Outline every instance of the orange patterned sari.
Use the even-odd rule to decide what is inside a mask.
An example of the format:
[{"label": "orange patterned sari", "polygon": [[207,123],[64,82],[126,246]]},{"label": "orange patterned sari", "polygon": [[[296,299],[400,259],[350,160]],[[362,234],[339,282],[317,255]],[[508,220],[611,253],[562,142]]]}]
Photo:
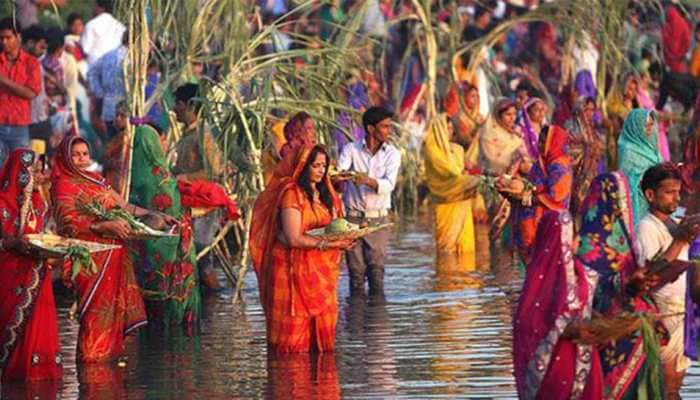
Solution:
[{"label": "orange patterned sari", "polygon": [[[96,242],[121,244],[122,248],[92,254],[92,259],[98,269],[94,275],[84,267],[72,282],[79,299],[78,316],[80,323],[78,343],[78,355],[83,362],[100,362],[115,359],[123,353],[126,335],[146,323],[145,309],[126,244],[115,239],[108,239],[97,235],[89,228],[97,219],[81,210],[81,205],[87,202],[97,202],[108,210],[118,205],[122,202],[99,175],[80,170],[72,163],[70,153],[72,144],[83,139],[74,136],[64,139],[57,154],[53,174],[52,193],[56,207],[55,216],[59,235]],[[65,271],[65,276],[70,276],[70,271]]]},{"label": "orange patterned sari", "polygon": [[261,301],[266,315],[268,345],[277,353],[291,353],[312,351],[326,352],[334,350],[338,306],[336,293],[339,274],[341,252],[337,250],[326,250],[289,248],[278,239],[282,231],[280,217],[281,211],[286,208],[298,209],[302,215],[302,231],[306,231],[328,225],[334,217],[338,216],[342,206],[327,176],[322,184],[327,185],[333,198],[334,209],[333,213],[321,203],[311,203],[297,182],[311,153],[311,148],[300,148],[293,158],[295,163],[280,163],[267,189],[261,193],[254,205],[250,239],[251,256],[258,280]]}]

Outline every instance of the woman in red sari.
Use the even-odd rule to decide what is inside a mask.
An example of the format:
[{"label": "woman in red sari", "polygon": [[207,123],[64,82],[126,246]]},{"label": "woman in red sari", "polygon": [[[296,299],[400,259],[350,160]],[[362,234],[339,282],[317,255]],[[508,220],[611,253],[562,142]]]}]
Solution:
[{"label": "woman in red sari", "polygon": [[291,353],[315,351],[322,352],[333,351],[335,342],[335,329],[338,309],[336,292],[340,268],[341,250],[349,248],[352,244],[350,240],[328,241],[306,235],[307,231],[325,226],[342,215],[342,205],[327,175],[329,158],[324,148],[320,146],[298,148],[291,169],[277,179],[259,196],[254,205],[250,238],[250,250],[258,281],[261,303],[265,311],[267,326],[267,337],[270,348],[277,353]]},{"label": "woman in red sari", "polygon": [[[123,352],[126,335],[145,324],[146,320],[143,302],[126,245],[131,233],[128,224],[121,220],[103,221],[84,209],[87,204],[99,204],[107,210],[117,207],[141,217],[149,212],[124,202],[122,198],[106,184],[102,176],[85,170],[92,163],[87,142],[78,136],[68,136],[59,147],[53,171],[52,192],[58,233],[63,236],[102,243],[119,244],[122,248],[92,254],[92,259],[98,271],[94,274],[84,267],[71,282],[78,296],[78,317],[80,324],[78,343],[79,360],[86,362],[102,362],[117,359]],[[69,276],[70,272],[65,270],[65,275]]]},{"label": "woman in red sari", "polygon": [[0,173],[0,219],[2,226],[0,245],[0,258],[2,262],[0,269],[0,354],[0,371],[2,382],[19,381],[59,380],[62,372],[55,307],[50,269],[44,260],[38,259],[36,255],[29,255],[26,241],[21,239],[21,235],[41,232],[47,217],[48,207],[35,182],[39,172],[32,167],[35,163],[35,155],[31,150],[17,149],[11,154]]}]

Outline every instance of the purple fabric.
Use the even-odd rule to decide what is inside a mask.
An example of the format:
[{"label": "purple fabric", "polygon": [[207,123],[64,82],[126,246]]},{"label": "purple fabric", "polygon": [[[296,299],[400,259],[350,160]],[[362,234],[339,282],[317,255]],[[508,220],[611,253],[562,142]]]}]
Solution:
[{"label": "purple fabric", "polygon": [[[693,360],[698,360],[698,328],[700,325],[699,317],[700,319],[700,308],[694,302],[691,295],[692,283],[690,279],[691,275],[689,273],[686,294],[684,328],[684,354]],[[689,251],[689,259],[693,260],[700,258],[700,238],[697,238],[692,244]]]},{"label": "purple fabric", "polygon": [[579,96],[588,97],[595,99],[597,98],[597,91],[590,71],[585,69],[578,72],[575,78],[575,87],[577,92]]},{"label": "purple fabric", "polygon": [[527,111],[530,106],[537,102],[543,102],[538,98],[534,97],[527,100],[524,105],[522,111],[522,116],[521,125],[523,132],[523,138],[530,156],[534,159],[539,159],[539,147],[538,149],[539,132],[534,131],[529,115]]},{"label": "purple fabric", "polygon": [[[359,82],[349,85],[346,90],[347,103],[350,107],[357,111],[368,108],[370,104],[366,86],[363,83]],[[365,132],[361,125],[354,121],[350,114],[346,112],[342,112],[338,115],[337,124],[341,127],[350,132],[354,141],[360,140],[364,138]],[[349,142],[347,137],[342,129],[337,128],[332,132],[339,151]]]}]

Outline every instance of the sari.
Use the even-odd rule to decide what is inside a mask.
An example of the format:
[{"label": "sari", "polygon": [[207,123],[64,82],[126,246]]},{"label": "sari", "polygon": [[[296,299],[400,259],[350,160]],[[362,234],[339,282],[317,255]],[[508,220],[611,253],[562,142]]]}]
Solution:
[{"label": "sari", "polygon": [[472,199],[475,194],[479,181],[477,177],[464,172],[464,149],[458,144],[450,142],[448,135],[447,116],[441,113],[434,121],[424,142],[423,151],[425,162],[425,179],[432,196],[435,225],[435,239],[438,252],[456,253],[464,256],[465,267],[471,270],[476,267],[475,252],[475,240],[474,223],[472,215]]},{"label": "sari", "polygon": [[[461,143],[465,147],[469,147],[481,126],[485,123],[485,118],[479,112],[478,107],[471,110],[460,107],[459,93],[469,93],[471,86],[467,83],[455,86],[448,91],[443,100],[443,109],[448,116],[453,122]],[[464,89],[465,85],[467,89]]]},{"label": "sari", "polygon": [[671,72],[680,73],[687,73],[686,55],[690,49],[693,39],[691,26],[675,5],[669,5],[666,10],[665,21],[661,32],[664,64],[667,65]]},{"label": "sari", "polygon": [[[11,381],[24,381],[57,380],[61,378],[62,370],[55,306],[50,268],[42,261],[7,250],[0,250],[0,256],[3,260],[0,269],[0,363],[0,373],[3,383]],[[33,188],[33,181],[30,169],[34,161],[35,153],[26,149],[16,149],[7,160],[0,175],[3,190],[0,194],[0,214],[3,237],[14,237],[41,232],[47,219],[48,207],[37,188]]]},{"label": "sari", "polygon": [[[250,236],[250,252],[258,283],[261,303],[265,312],[268,344],[275,353],[295,353],[312,351],[329,352],[334,350],[338,307],[336,293],[340,269],[341,251],[332,249],[328,250],[289,248],[280,241],[281,228],[281,211],[286,208],[295,208],[302,213],[302,232],[326,226],[335,218],[339,217],[342,205],[327,175],[322,184],[326,185],[333,198],[333,213],[323,205],[311,203],[297,182],[311,153],[311,147],[299,147],[293,157],[286,157],[276,171],[278,175],[254,202]],[[294,163],[286,163],[287,159],[293,159]],[[285,172],[281,167],[290,167]]]},{"label": "sari", "polygon": [[171,174],[156,131],[147,125],[141,125],[136,128],[133,147],[132,164],[133,175],[131,181],[130,202],[143,208],[158,210],[179,220],[180,235],[176,237],[165,237],[143,241],[138,256],[134,259],[142,276],[141,285],[146,303],[149,317],[163,322],[165,326],[184,324],[189,327],[196,323],[200,312],[200,296],[190,213],[181,205],[181,195],[176,182]]},{"label": "sari", "polygon": [[570,211],[575,220],[578,218],[580,206],[587,195],[591,184],[594,178],[605,171],[605,155],[602,151],[599,155],[593,151],[594,147],[598,144],[604,144],[605,139],[603,134],[594,126],[585,121],[582,114],[585,106],[585,101],[579,101],[575,107],[574,116],[565,123],[564,128],[568,133],[569,151],[569,155],[571,159],[573,176],[571,203]]},{"label": "sari", "polygon": [[[624,123],[618,142],[618,153],[619,169],[628,179],[631,191],[631,198],[634,221],[633,229],[635,230],[641,218],[648,212],[648,203],[642,192],[640,184],[644,172],[649,168],[662,162],[662,158],[658,149],[656,116],[655,112],[642,109],[634,109],[629,114]],[[654,127],[651,137],[646,132],[646,122],[649,117],[654,118]]]},{"label": "sari", "polygon": [[[605,317],[614,317],[623,312],[657,314],[657,309],[647,296],[630,296],[626,288],[629,278],[637,268],[631,193],[627,179],[619,171],[600,175],[593,181],[589,195],[581,207],[585,210],[579,235],[580,242],[576,256],[579,261],[598,274],[598,281],[593,299],[593,309]],[[657,331],[662,325],[644,319],[641,328],[629,335],[612,342],[599,345],[598,350],[603,371],[606,399],[662,398],[660,381],[659,338]]]},{"label": "sari", "polygon": [[539,224],[546,210],[561,211],[568,210],[571,196],[573,175],[571,165],[571,160],[567,153],[568,133],[559,126],[550,125],[539,139],[540,143],[544,142],[542,153],[538,156],[527,177],[528,181],[534,185],[533,200],[531,205],[526,205],[521,202],[516,202],[513,207],[514,227],[514,241],[525,264],[529,264]]},{"label": "sari", "polygon": [[633,75],[629,75],[613,89],[607,99],[607,103],[608,125],[606,129],[606,137],[608,169],[613,170],[617,169],[619,165],[618,154],[617,150],[619,134],[625,120],[630,112],[638,106],[636,96],[632,101],[632,106],[625,105],[624,91],[626,86],[629,81],[638,79]]},{"label": "sari", "polygon": [[[143,302],[125,242],[100,236],[93,232],[89,226],[99,220],[81,208],[89,203],[98,204],[108,210],[119,206],[123,201],[105,182],[99,174],[81,170],[73,164],[71,157],[71,148],[76,141],[84,140],[76,136],[68,136],[61,142],[56,156],[52,179],[52,193],[57,230],[60,235],[94,242],[122,245],[121,248],[91,254],[92,260],[97,269],[97,273],[93,274],[83,267],[72,282],[78,298],[78,318],[80,325],[78,340],[78,351],[79,359],[85,362],[103,362],[117,358],[123,353],[126,335],[147,323]],[[64,265],[64,275],[69,276],[70,265]]]},{"label": "sari", "polygon": [[506,173],[512,172],[514,165],[527,154],[527,152],[523,138],[519,129],[512,132],[507,131],[497,120],[495,115],[489,118],[479,131],[469,148],[466,155],[466,160],[477,166],[485,173],[497,176]]},{"label": "sari", "polygon": [[513,325],[513,351],[514,371],[519,399],[588,399],[593,400],[602,398],[602,376],[599,358],[593,346],[576,343],[561,336],[572,321],[591,318],[593,296],[597,279],[596,274],[573,257],[573,221],[568,211],[548,211],[543,217],[538,231],[533,260],[528,266]]}]

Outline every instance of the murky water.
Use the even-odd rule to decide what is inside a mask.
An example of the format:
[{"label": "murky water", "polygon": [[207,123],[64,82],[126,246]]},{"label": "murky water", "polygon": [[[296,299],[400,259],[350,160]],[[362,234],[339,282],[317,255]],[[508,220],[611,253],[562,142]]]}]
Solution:
[{"label": "murky water", "polygon": [[[346,273],[340,278],[340,311],[335,355],[313,356],[306,355],[269,358],[266,353],[264,317],[257,299],[257,287],[252,273],[246,277],[245,306],[231,306],[230,299],[211,297],[206,300],[201,335],[196,339],[151,335],[130,346],[128,367],[77,371],[75,364],[74,350],[77,326],[67,320],[67,305],[60,306],[60,325],[65,367],[63,384],[51,399],[324,399],[346,398],[351,399],[427,399],[431,398],[504,399],[515,397],[510,351],[511,335],[510,314],[522,279],[507,266],[495,266],[484,271],[463,272],[447,261],[435,267],[430,230],[420,223],[408,227],[392,241],[387,263],[385,303],[369,299],[349,299]],[[684,398],[700,398],[700,369],[696,363],[685,380]],[[5,398],[34,398],[25,388],[6,388]]]}]

